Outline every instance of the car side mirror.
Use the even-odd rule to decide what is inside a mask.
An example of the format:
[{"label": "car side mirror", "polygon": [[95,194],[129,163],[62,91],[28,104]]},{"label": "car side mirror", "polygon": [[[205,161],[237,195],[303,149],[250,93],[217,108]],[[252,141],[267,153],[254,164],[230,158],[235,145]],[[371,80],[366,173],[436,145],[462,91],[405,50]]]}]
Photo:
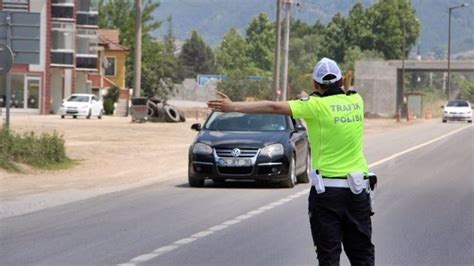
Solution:
[{"label": "car side mirror", "polygon": [[298,124],[296,125],[295,126],[295,132],[304,131],[306,131],[306,129],[302,124]]},{"label": "car side mirror", "polygon": [[201,130],[201,124],[200,123],[196,123],[192,125],[191,128],[192,130],[199,131]]}]

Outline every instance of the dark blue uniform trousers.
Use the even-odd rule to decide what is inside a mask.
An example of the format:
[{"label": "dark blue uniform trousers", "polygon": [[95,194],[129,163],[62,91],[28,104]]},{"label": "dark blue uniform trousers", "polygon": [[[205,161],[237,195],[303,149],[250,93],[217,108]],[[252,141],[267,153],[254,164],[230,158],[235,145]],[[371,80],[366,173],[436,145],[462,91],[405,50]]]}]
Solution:
[{"label": "dark blue uniform trousers", "polygon": [[313,240],[317,255],[319,265],[339,265],[342,242],[344,250],[350,261],[351,265],[374,265],[374,246],[371,241],[372,228],[371,223],[370,197],[365,191],[357,195],[352,193],[349,188],[326,188],[325,193],[317,194],[315,188],[312,186],[309,197],[309,216]]}]

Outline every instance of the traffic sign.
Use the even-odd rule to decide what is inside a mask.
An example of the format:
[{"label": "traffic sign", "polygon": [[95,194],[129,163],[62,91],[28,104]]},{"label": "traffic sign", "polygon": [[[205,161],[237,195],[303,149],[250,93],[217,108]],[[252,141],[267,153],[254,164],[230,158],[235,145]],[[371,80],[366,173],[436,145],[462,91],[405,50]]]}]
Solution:
[{"label": "traffic sign", "polygon": [[6,45],[2,43],[0,43],[0,74],[5,74],[10,71],[11,68],[13,63],[13,54],[10,48]]}]

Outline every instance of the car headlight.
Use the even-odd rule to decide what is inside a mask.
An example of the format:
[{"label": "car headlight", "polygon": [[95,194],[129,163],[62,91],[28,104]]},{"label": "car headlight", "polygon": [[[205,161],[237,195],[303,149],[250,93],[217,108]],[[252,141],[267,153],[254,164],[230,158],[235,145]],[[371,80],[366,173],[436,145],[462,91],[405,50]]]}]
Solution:
[{"label": "car headlight", "polygon": [[265,147],[260,151],[260,155],[271,157],[282,155],[284,154],[284,148],[282,144],[273,144]]},{"label": "car headlight", "polygon": [[193,153],[196,154],[202,154],[207,155],[212,154],[213,150],[210,146],[202,143],[196,143],[193,147]]}]

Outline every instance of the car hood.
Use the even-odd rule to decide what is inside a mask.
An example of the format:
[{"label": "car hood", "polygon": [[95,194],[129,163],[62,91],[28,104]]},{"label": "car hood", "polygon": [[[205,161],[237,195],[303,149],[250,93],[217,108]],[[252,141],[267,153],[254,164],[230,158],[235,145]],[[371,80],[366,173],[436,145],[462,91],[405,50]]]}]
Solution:
[{"label": "car hood", "polygon": [[472,110],[471,109],[470,107],[446,107],[445,106],[444,111],[449,112],[460,112],[467,113]]},{"label": "car hood", "polygon": [[65,107],[75,107],[79,108],[87,105],[88,107],[90,104],[91,103],[83,102],[64,102],[63,105]]},{"label": "car hood", "polygon": [[275,143],[281,142],[288,133],[289,132],[283,131],[260,132],[232,131],[216,131],[202,130],[198,136],[196,141],[210,145],[217,148],[231,147],[250,148],[259,148],[270,144]]}]

